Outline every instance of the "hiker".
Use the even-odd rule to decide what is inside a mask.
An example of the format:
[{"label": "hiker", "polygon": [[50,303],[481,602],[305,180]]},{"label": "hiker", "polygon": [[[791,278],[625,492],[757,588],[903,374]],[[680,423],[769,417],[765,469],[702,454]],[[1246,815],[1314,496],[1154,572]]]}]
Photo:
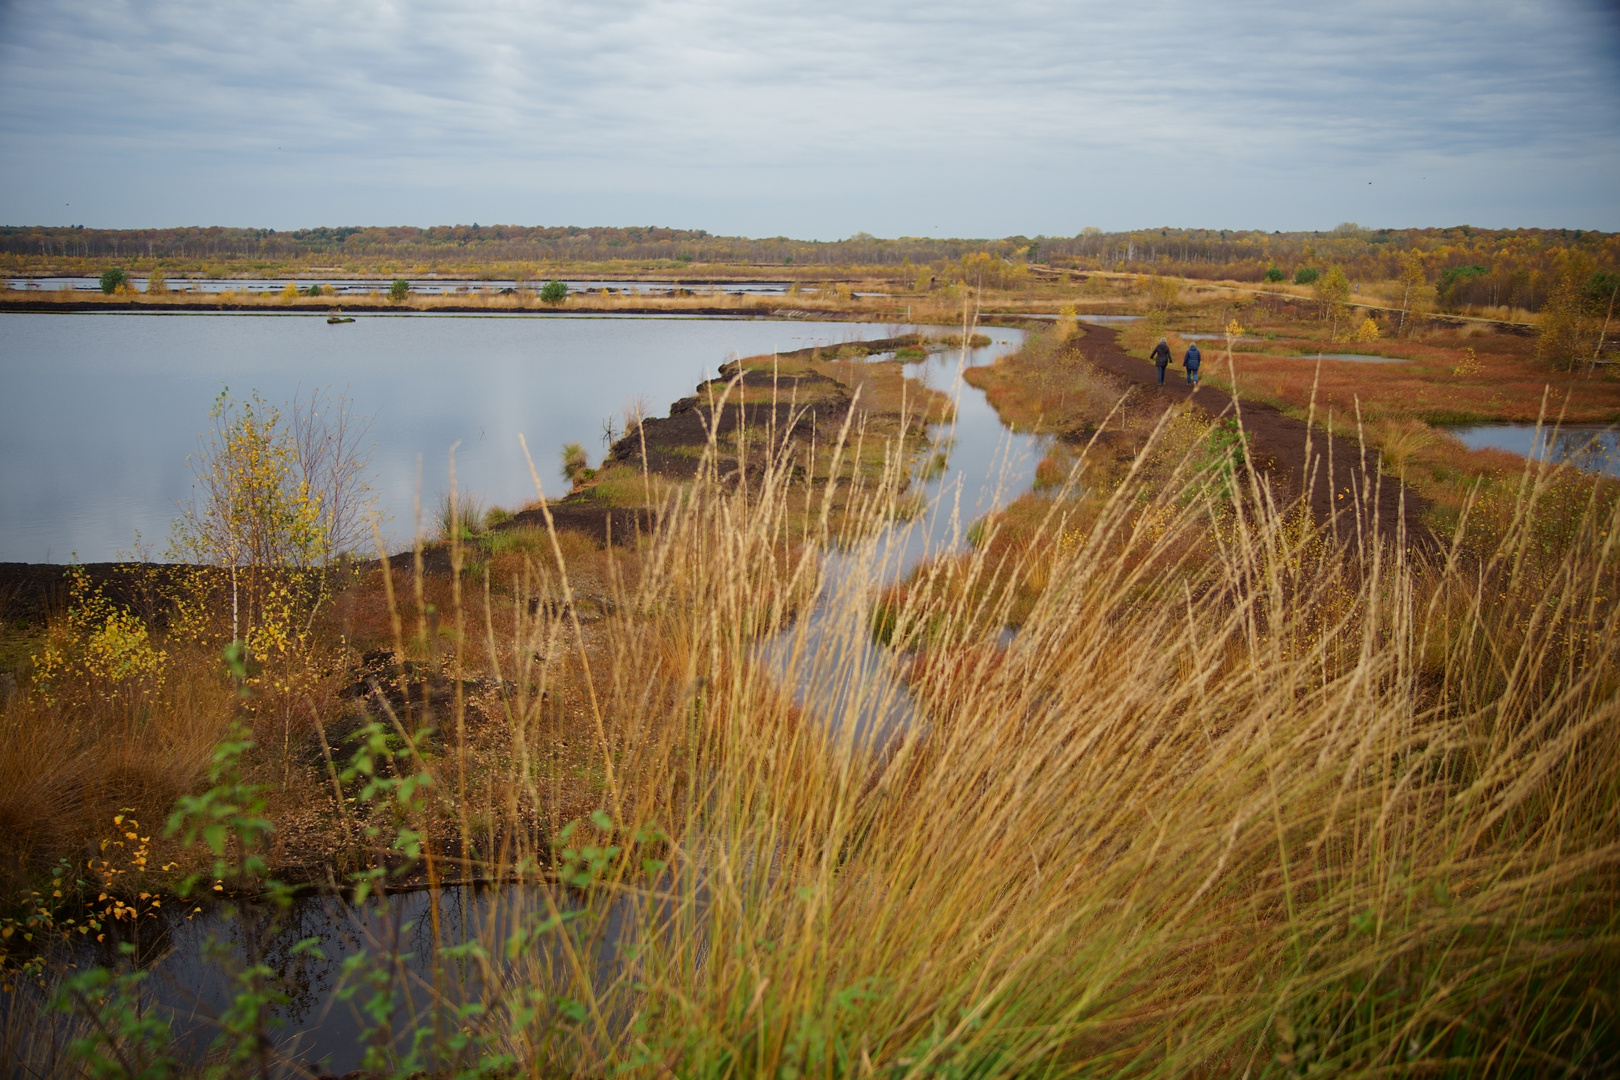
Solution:
[{"label": "hiker", "polygon": [[1186,373],[1187,384],[1189,387],[1198,385],[1198,373],[1201,362],[1201,355],[1195,343],[1190,345],[1185,354],[1183,362]]},{"label": "hiker", "polygon": [[1166,339],[1162,338],[1152,351],[1150,357],[1157,369],[1159,385],[1164,385],[1166,368],[1171,363],[1172,355]]}]

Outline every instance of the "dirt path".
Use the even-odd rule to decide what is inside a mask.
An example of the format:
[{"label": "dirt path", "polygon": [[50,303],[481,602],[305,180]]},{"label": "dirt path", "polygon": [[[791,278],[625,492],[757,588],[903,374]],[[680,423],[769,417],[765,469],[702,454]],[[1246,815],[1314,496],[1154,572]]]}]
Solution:
[{"label": "dirt path", "polygon": [[[1188,399],[1211,416],[1239,415],[1256,465],[1283,481],[1278,495],[1289,501],[1303,494],[1311,473],[1306,456],[1308,425],[1271,406],[1253,401],[1234,401],[1230,395],[1207,385],[1187,388],[1184,371],[1177,363],[1167,369],[1165,386],[1158,386],[1156,369],[1148,362],[1127,355],[1118,344],[1116,329],[1088,325],[1079,348],[1091,363],[1144,389],[1142,401],[1151,408],[1157,402],[1163,408]],[[1378,494],[1368,504],[1375,507],[1379,533],[1392,537],[1403,512],[1412,540],[1429,543],[1433,535],[1421,522],[1430,501],[1391,477],[1377,475],[1377,453],[1369,448],[1365,463],[1355,442],[1331,441],[1321,431],[1309,433],[1310,458],[1316,463],[1308,501],[1319,521],[1334,521],[1339,538],[1353,542],[1357,532],[1356,496],[1369,482]],[[1204,375],[1217,365],[1213,351],[1204,357]]]}]

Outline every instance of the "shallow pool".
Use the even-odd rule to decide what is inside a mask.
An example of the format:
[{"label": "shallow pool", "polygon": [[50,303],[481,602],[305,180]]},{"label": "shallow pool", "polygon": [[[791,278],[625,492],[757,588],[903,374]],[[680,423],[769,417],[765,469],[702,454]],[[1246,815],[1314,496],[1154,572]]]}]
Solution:
[{"label": "shallow pool", "polygon": [[1558,464],[1566,463],[1584,471],[1611,476],[1620,476],[1620,430],[1613,426],[1595,425],[1573,425],[1555,429],[1549,426],[1538,428],[1534,425],[1492,424],[1450,427],[1446,429],[1472,449],[1491,447]]},{"label": "shallow pool", "polygon": [[1405,358],[1353,353],[1321,353],[1298,357],[1307,361],[1323,360],[1334,360],[1363,363],[1402,363],[1407,362]]}]

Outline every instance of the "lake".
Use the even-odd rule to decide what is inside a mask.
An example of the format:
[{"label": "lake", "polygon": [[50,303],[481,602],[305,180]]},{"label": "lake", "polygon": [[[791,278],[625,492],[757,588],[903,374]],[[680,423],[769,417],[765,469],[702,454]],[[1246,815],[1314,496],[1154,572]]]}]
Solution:
[{"label": "lake", "polygon": [[224,386],[239,398],[257,390],[272,404],[328,386],[349,394],[361,412],[372,416],[373,475],[392,546],[405,546],[411,537],[419,476],[425,518],[448,489],[448,451],[456,442],[459,484],[491,502],[514,507],[535,497],[517,436],[526,436],[549,496],[564,494],[559,448],[568,441],[584,444],[594,463],[605,450],[603,423],[639,395],[660,415],[731,357],[890,336],[908,327],[840,322],[641,317],[359,315],[353,324],[330,325],[317,315],[0,314],[0,459],[0,561],[108,561],[133,548],[136,532],[161,555],[172,521],[192,490],[187,455],[195,452],[211,405]]}]

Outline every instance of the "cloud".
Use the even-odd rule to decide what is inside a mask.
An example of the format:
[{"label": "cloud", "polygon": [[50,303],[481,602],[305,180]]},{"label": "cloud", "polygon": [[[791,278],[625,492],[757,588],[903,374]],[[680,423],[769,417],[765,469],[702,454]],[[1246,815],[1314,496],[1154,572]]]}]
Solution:
[{"label": "cloud", "polygon": [[[96,3],[80,1],[0,10],[0,217],[13,222],[66,220],[98,224],[415,222],[484,220],[666,223],[754,233],[1063,232],[1077,215],[1104,226],[1161,222],[1313,227],[1349,216],[1460,214],[1482,224],[1620,225],[1603,179],[1620,159],[1620,80],[1613,69],[1618,37],[1607,9],[1585,3],[1184,4],[781,3],[637,2],[592,6],[549,3]],[[1388,201],[1347,190],[1352,172],[1359,187],[1387,185]]]}]

